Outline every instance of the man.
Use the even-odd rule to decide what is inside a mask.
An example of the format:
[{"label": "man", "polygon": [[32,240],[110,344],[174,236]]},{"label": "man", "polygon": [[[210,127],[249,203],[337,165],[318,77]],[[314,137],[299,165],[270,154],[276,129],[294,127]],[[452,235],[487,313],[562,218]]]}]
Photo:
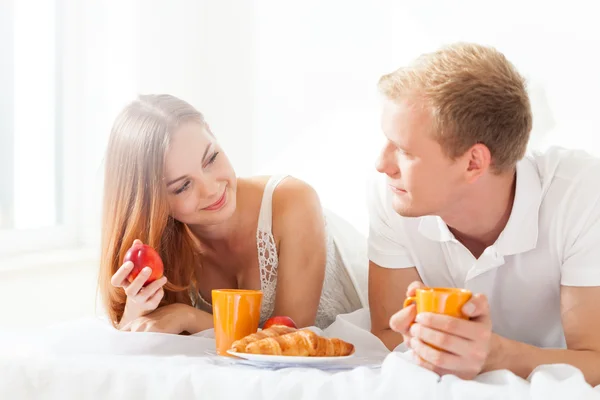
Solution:
[{"label": "man", "polygon": [[[545,153],[524,157],[532,125],[531,109],[524,80],[502,54],[492,48],[471,44],[456,44],[422,56],[413,64],[382,77],[378,85],[384,96],[382,129],[387,139],[376,168],[380,173],[369,196],[370,227],[369,242],[369,298],[373,331],[391,350],[403,341],[415,352],[417,362],[441,375],[451,373],[468,380],[485,371],[507,369],[525,378],[540,364],[567,363],[581,369],[590,384],[600,384],[600,161],[584,153],[554,148]],[[462,310],[469,321],[426,312],[416,316],[415,305],[402,309],[403,300],[421,286],[432,287],[464,287],[475,294]]]}]

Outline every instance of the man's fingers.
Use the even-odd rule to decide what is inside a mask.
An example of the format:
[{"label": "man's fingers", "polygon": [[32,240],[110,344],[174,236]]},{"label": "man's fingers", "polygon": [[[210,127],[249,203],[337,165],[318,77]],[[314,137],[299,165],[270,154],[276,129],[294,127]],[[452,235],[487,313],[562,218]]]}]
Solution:
[{"label": "man's fingers", "polygon": [[486,296],[482,294],[474,294],[470,300],[463,306],[461,311],[467,316],[471,318],[477,318],[481,317],[488,318],[489,316],[489,304]]},{"label": "man's fingers", "polygon": [[461,364],[464,360],[460,357],[434,348],[417,338],[413,337],[411,340],[411,347],[418,356],[435,367],[452,371],[461,370]]},{"label": "man's fingers", "polygon": [[412,304],[404,308],[399,311],[390,318],[390,328],[395,331],[402,334],[407,334],[409,330],[410,326],[414,321],[416,316],[416,306]]},{"label": "man's fingers", "polygon": [[416,289],[423,288],[426,286],[421,282],[419,281],[415,281],[408,285],[406,296],[408,297],[413,296],[416,294]]},{"label": "man's fingers", "polygon": [[415,322],[410,328],[410,333],[413,337],[417,338],[426,343],[448,352],[461,356],[465,356],[471,353],[473,347],[473,343],[471,340],[445,333],[425,326]]},{"label": "man's fingers", "polygon": [[478,321],[468,320],[453,317],[446,315],[427,312],[422,312],[417,315],[416,322],[426,327],[439,331],[470,340],[477,341],[482,339],[486,339],[486,334],[489,338],[490,331],[485,325]]}]

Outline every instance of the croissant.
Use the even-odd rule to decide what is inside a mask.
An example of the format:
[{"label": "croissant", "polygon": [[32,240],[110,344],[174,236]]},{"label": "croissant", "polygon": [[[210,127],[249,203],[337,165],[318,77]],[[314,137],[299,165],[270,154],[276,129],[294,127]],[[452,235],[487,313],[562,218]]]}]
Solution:
[{"label": "croissant", "polygon": [[340,339],[322,337],[310,330],[305,329],[275,337],[270,337],[249,343],[245,349],[246,353],[269,355],[302,356],[317,357],[346,356],[351,354],[355,350],[353,345]]},{"label": "croissant", "polygon": [[286,334],[296,331],[296,329],[294,328],[282,325],[274,325],[268,328],[249,335],[243,338],[232,343],[231,349],[236,352],[244,352],[247,345],[253,342],[263,339],[271,337],[275,337]]}]

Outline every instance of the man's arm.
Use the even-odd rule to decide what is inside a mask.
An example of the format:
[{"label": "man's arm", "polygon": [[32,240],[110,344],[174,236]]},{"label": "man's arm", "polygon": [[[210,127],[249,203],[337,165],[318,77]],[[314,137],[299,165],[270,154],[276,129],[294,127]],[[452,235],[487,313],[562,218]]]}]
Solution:
[{"label": "man's arm", "polygon": [[390,317],[395,313],[402,308],[405,297],[409,284],[414,281],[421,281],[420,277],[415,267],[410,268],[394,269],[384,268],[371,261],[369,263],[369,299],[371,322],[371,332],[375,335],[385,344],[388,349],[392,350],[402,342],[403,336],[399,333],[393,331],[390,327]]},{"label": "man's arm", "polygon": [[600,384],[600,287],[579,287],[561,286],[561,309],[563,326],[568,349],[544,349],[511,340],[494,335],[492,342],[492,351],[490,355],[489,364],[484,370],[508,369],[520,376],[526,378],[538,365],[561,363],[570,364],[580,369],[583,373],[587,382],[594,386]]},{"label": "man's arm", "polygon": [[[588,179],[579,179],[583,186],[576,188],[579,196],[570,196],[564,206],[570,213],[564,212],[562,224],[566,232],[570,232],[569,237],[577,238],[572,242],[566,240],[561,269],[561,318],[567,346],[567,350],[553,349],[542,349],[501,338],[493,338],[500,350],[507,353],[507,357],[490,360],[500,368],[505,367],[522,376],[528,376],[537,365],[555,363],[567,363],[580,369],[589,383],[593,385],[600,385],[600,267],[598,263],[600,256],[600,202],[597,192],[597,187],[588,183],[597,181],[598,167],[587,171]],[[588,203],[589,195],[596,200]]]},{"label": "man's arm", "polygon": [[[369,304],[371,320],[371,332],[375,335],[391,350],[403,342],[403,334],[406,335],[407,324],[415,318],[416,314],[415,306],[411,305],[400,312],[409,289],[409,285],[414,281],[422,281],[416,269],[409,250],[410,242],[406,234],[404,220],[397,215],[392,206],[391,199],[391,194],[384,176],[379,175],[370,182],[372,186],[368,198],[369,220],[368,252],[369,262]],[[402,333],[394,332],[390,326],[390,319],[395,313],[402,314],[404,323],[392,327]]]}]

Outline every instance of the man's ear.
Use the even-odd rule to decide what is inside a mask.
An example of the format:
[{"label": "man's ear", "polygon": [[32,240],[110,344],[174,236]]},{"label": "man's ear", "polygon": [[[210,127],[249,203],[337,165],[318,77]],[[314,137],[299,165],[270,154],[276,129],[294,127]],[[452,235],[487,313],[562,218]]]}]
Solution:
[{"label": "man's ear", "polygon": [[483,144],[479,143],[474,145],[466,152],[465,156],[467,159],[468,164],[466,174],[467,172],[467,178],[469,183],[473,183],[488,170],[492,162],[491,153],[488,147]]}]

